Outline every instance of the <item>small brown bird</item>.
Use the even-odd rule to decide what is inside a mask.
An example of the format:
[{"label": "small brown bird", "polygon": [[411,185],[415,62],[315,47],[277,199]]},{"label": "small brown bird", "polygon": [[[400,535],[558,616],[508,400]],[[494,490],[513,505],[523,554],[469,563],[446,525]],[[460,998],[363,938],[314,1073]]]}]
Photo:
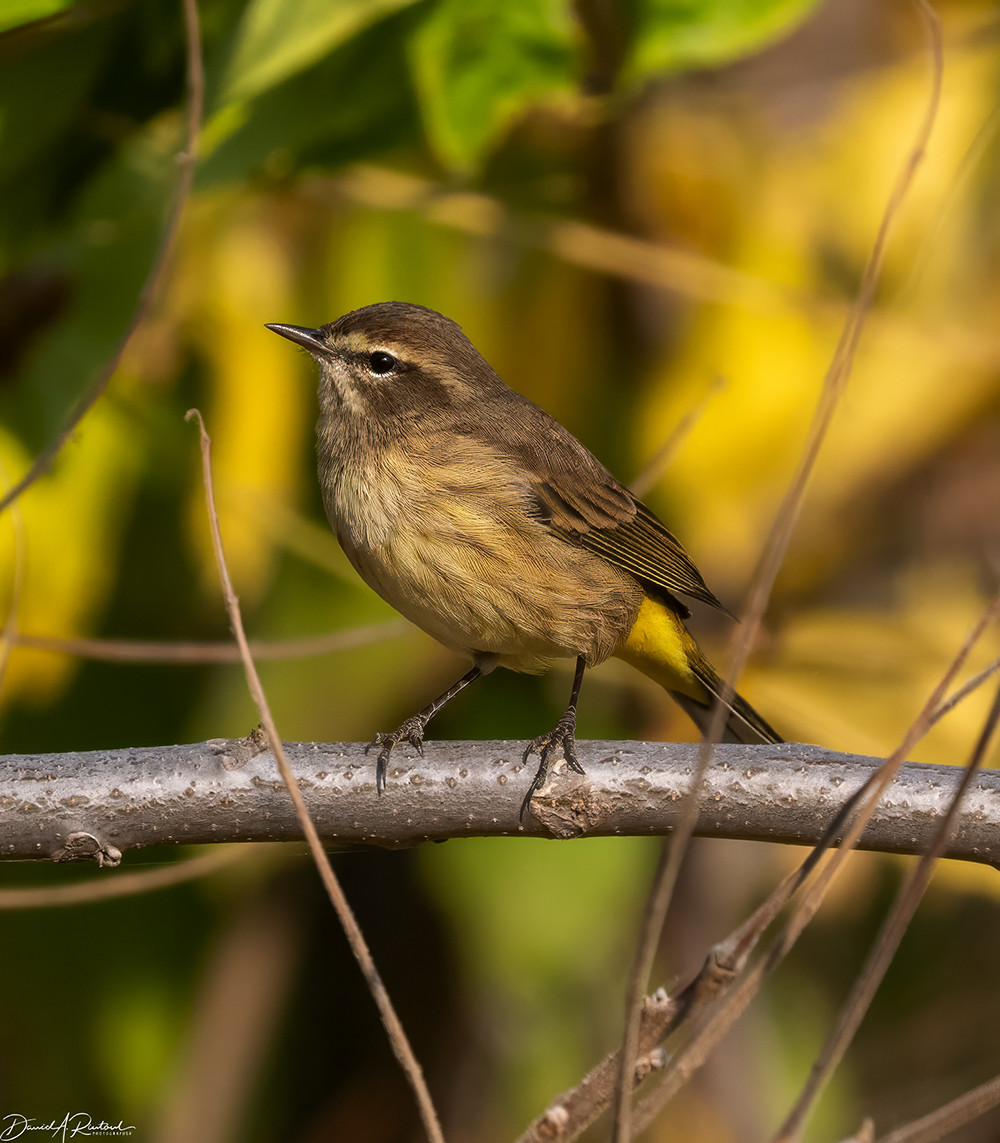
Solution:
[{"label": "small brown bird", "polygon": [[[568,708],[553,730],[532,740],[523,759],[537,753],[541,760],[521,806],[522,817],[560,746],[569,767],[582,774],[575,749],[577,706],[584,671],[614,654],[662,684],[704,732],[723,685],[685,627],[685,596],[724,609],[671,532],[560,424],[503,382],[452,320],[419,305],[391,302],[366,306],[316,329],[272,323],[268,328],[305,348],[319,364],[318,468],[326,512],[341,545],[360,576],[398,611],[449,648],[471,657],[474,666],[449,689],[391,733],[378,733],[368,747],[379,746],[375,786],[382,793],[390,751],[404,740],[420,750],[428,721],[471,681],[499,666],[530,673],[543,672],[558,658],[576,659],[576,670]],[[774,744],[782,740],[743,698],[728,698],[724,741]]]}]

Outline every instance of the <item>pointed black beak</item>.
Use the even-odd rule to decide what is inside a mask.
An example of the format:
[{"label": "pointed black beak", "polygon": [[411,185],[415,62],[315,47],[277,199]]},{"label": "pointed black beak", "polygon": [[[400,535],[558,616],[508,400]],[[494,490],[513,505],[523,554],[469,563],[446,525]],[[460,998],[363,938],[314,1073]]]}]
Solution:
[{"label": "pointed black beak", "polygon": [[285,324],[266,324],[266,328],[280,335],[301,346],[313,354],[325,352],[326,348],[322,339],[322,330]]}]

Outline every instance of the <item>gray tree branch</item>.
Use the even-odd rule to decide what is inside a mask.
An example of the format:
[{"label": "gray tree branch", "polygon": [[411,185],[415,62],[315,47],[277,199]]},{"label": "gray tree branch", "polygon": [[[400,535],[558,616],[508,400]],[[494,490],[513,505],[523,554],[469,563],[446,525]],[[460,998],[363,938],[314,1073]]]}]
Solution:
[{"label": "gray tree branch", "polygon": [[[517,813],[531,773],[520,763],[524,743],[496,741],[428,742],[424,759],[400,750],[392,760],[386,794],[375,796],[373,760],[358,743],[290,743],[287,755],[322,838],[335,848],[364,843],[396,848],[444,838],[525,834],[561,838],[608,835],[663,835],[672,831],[698,758],[696,744],[591,741],[577,743],[585,777],[564,771],[561,762],[521,825]],[[123,851],[153,844],[300,840],[302,831],[271,754],[246,738],[168,747],[0,757],[0,858],[65,860],[90,857],[102,864],[117,865]],[[809,845],[817,843],[841,803],[864,782],[881,760],[798,744],[774,746],[718,745],[702,790],[696,834]],[[863,835],[862,848],[910,854],[924,850],[962,775],[959,767],[909,763],[903,767]],[[945,856],[1000,865],[1000,771],[983,771],[976,778],[963,803]]]}]

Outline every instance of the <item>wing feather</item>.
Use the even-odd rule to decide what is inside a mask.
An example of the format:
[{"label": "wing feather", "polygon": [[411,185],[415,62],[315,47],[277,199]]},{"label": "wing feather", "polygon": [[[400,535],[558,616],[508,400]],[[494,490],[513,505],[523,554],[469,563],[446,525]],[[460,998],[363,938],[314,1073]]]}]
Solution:
[{"label": "wing feather", "polygon": [[651,510],[628,491],[579,441],[538,407],[525,400],[524,427],[534,430],[506,443],[506,448],[529,478],[528,494],[530,509],[564,539],[594,552],[648,585],[667,593],[686,611],[677,596],[694,598],[730,614],[708,587],[680,543]]}]

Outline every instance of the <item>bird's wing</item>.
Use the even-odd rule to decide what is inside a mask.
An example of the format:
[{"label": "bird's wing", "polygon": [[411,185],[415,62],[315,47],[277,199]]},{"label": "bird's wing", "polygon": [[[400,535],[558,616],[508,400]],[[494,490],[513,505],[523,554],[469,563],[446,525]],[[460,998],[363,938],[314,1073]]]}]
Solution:
[{"label": "bird's wing", "polygon": [[508,445],[515,460],[520,461],[528,475],[532,512],[562,538],[595,552],[645,583],[659,588],[675,598],[680,595],[700,600],[723,611],[728,611],[710,590],[680,543],[653,513],[614,478],[608,470],[563,427],[543,413],[543,419],[534,426],[538,431]]}]

